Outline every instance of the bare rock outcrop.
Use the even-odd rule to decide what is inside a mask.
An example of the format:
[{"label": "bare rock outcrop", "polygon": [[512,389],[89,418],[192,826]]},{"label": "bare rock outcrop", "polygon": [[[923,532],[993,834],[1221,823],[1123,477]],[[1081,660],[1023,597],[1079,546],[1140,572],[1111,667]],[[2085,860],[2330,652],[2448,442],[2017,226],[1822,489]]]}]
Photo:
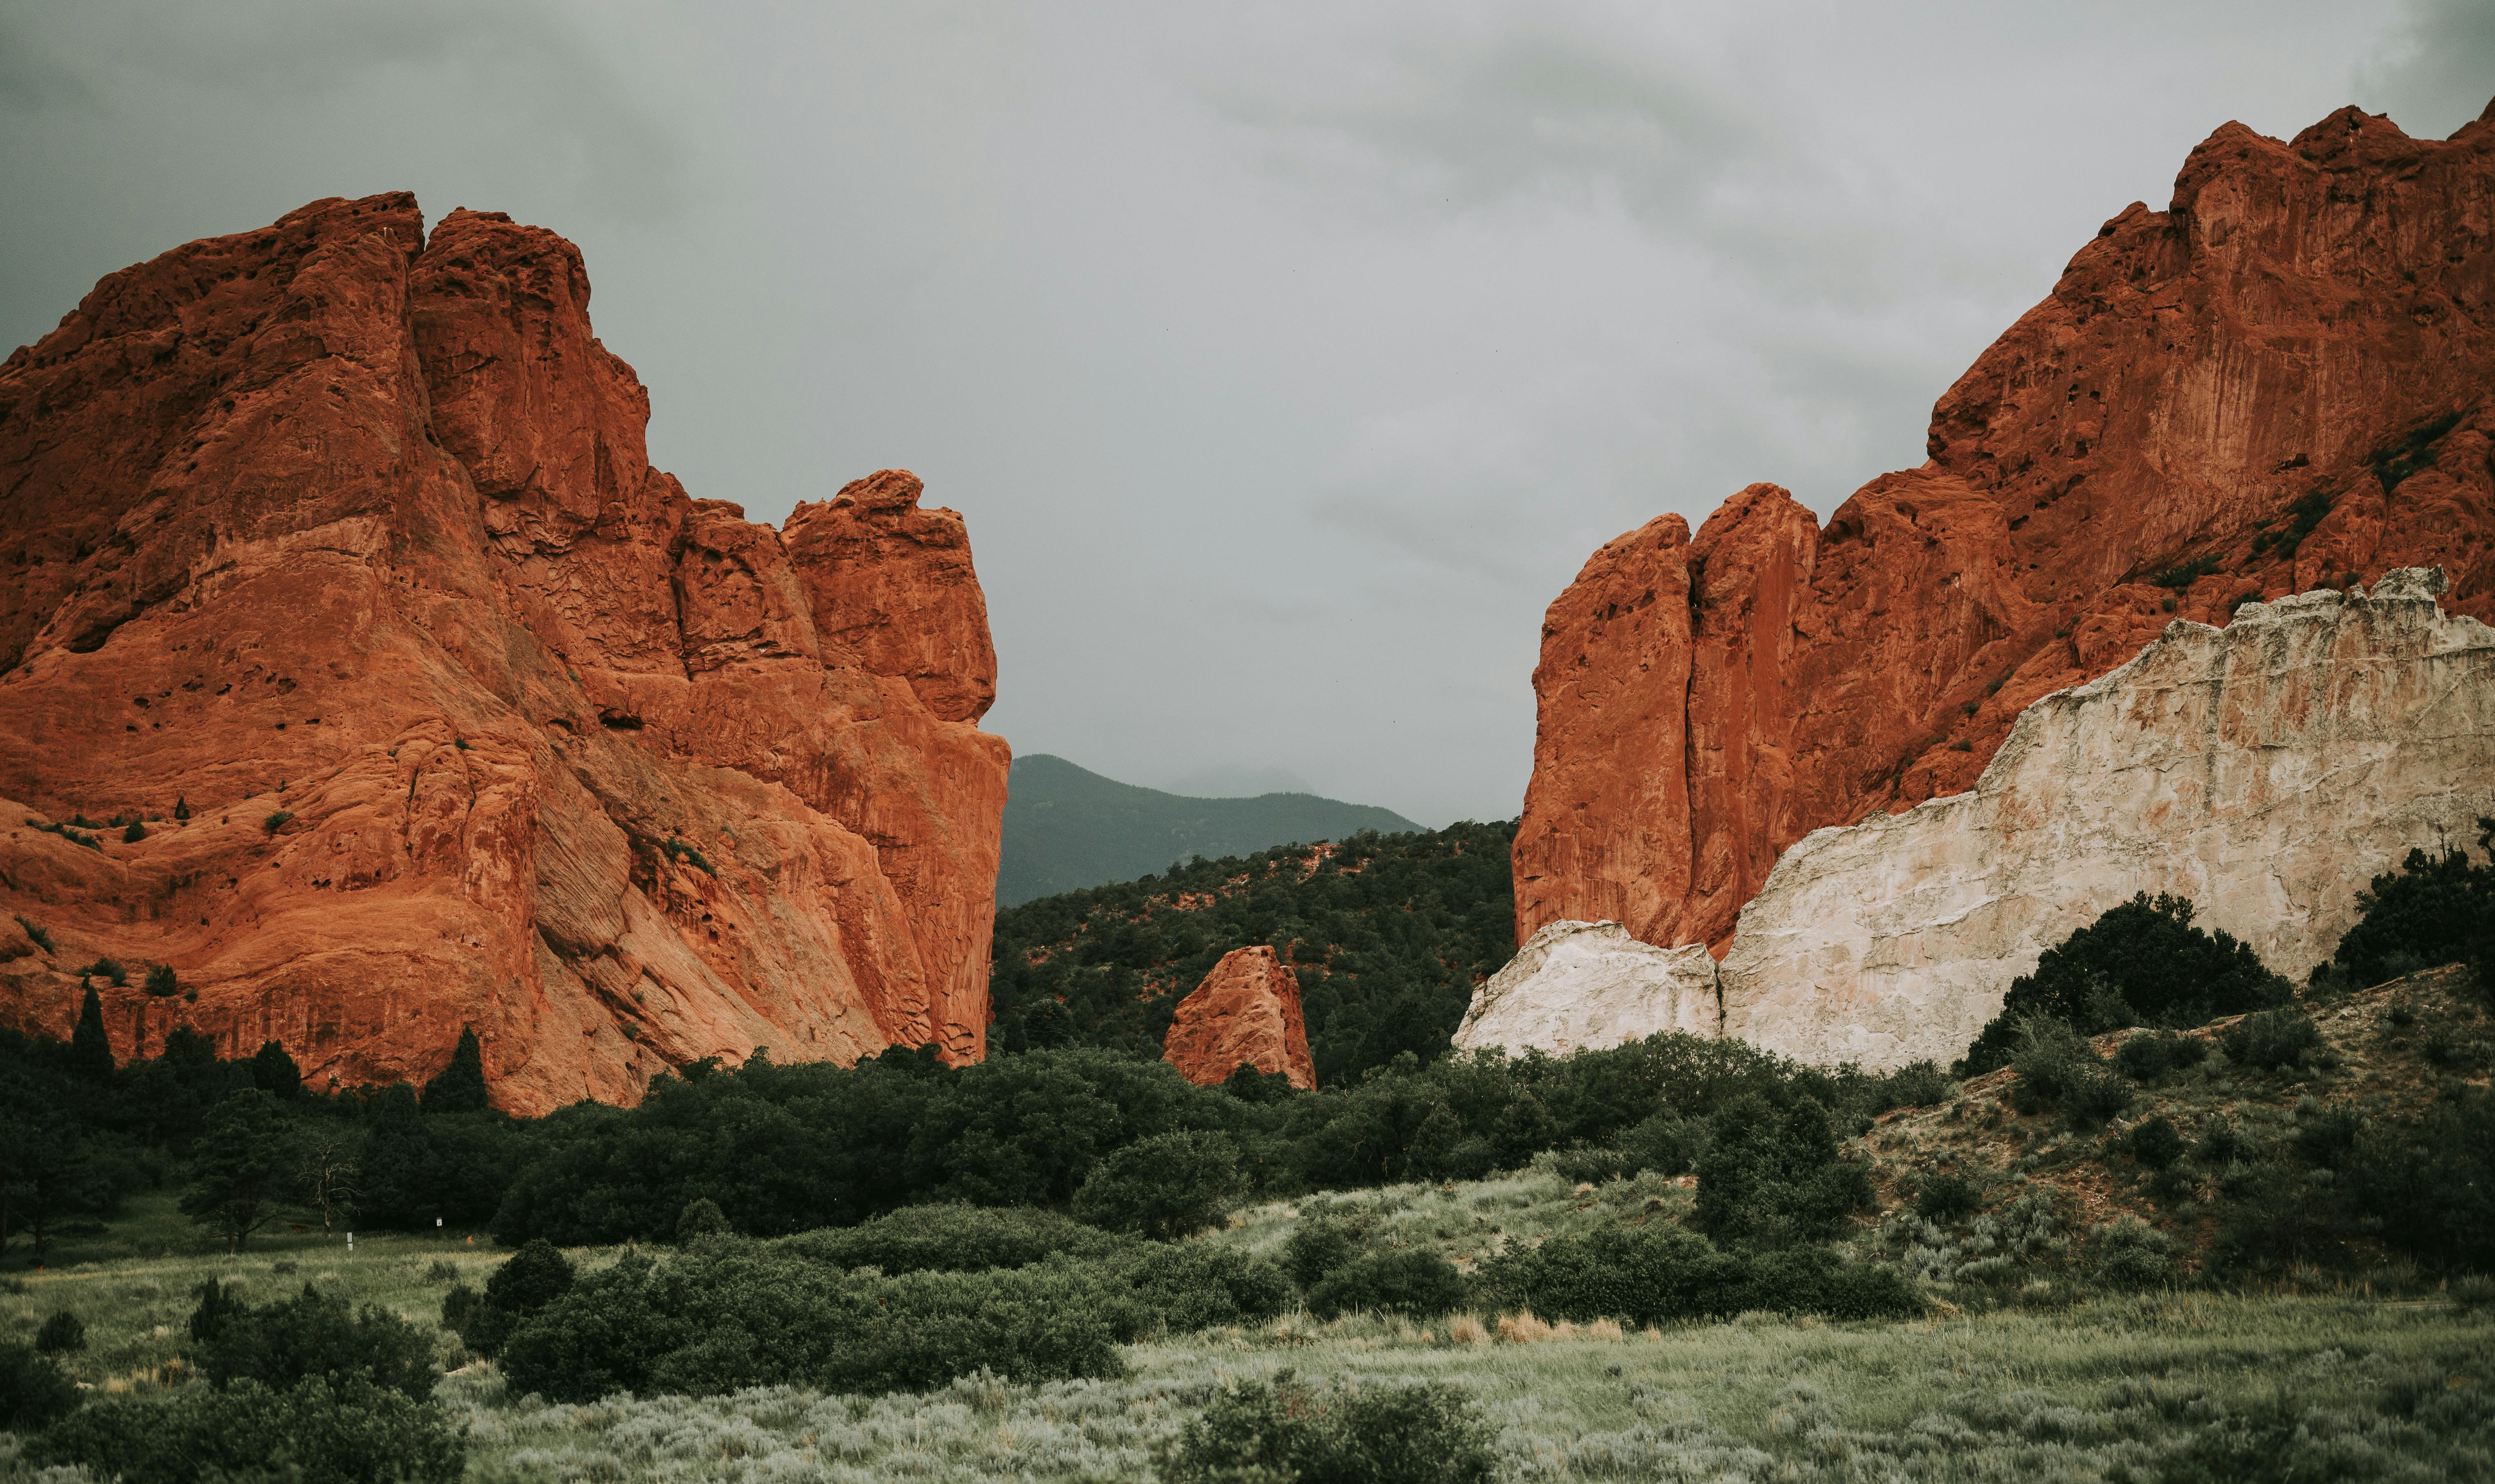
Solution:
[{"label": "bare rock outcrop", "polygon": [[1663,949],[1633,939],[1619,923],[1562,921],[1544,925],[1508,964],[1478,988],[1453,1041],[1460,1050],[1536,1048],[1557,1054],[1585,1048],[1606,1048],[1667,1031],[1714,1036],[1720,1028],[1715,961],[1702,944]]},{"label": "bare rock outcrop", "polygon": [[262,231],[195,242],[106,278],[53,333],[0,364],[0,912],[43,925],[56,947],[0,961],[0,1015],[61,1036],[77,1010],[76,969],[100,956],[173,969],[180,992],[105,991],[117,1056],[152,1055],[175,1024],[196,1026],[233,1055],[278,1039],[319,1083],[424,1079],[445,1066],[463,1024],[477,1029],[496,1103],[534,1113],[584,1097],[632,1101],[654,1071],[707,1056],[848,1059],[932,1041],[954,1063],[983,1054],[989,929],[1009,749],[975,726],[994,695],[995,658],[960,516],[918,507],[919,481],[899,470],[857,480],[775,532],[649,466],[645,389],[590,330],[588,275],[570,242],[494,213],[454,211],[427,235],[413,198],[316,201]]},{"label": "bare rock outcrop", "polygon": [[2224,630],[2179,619],[2127,665],[2084,686],[2047,696],[2026,709],[1971,791],[1813,833],[1787,851],[1742,915],[1722,968],[1723,1033],[1811,1063],[1859,1061],[1873,1068],[1957,1058],[2001,1006],[2012,979],[2034,969],[2041,951],[2138,892],[2177,894],[2197,904],[2199,923],[2234,934],[2276,969],[2298,976],[2332,953],[2369,881],[2417,847],[2474,842],[2479,818],[2495,814],[2495,628],[2439,611],[2440,572],[2388,572],[2372,590],[2322,591],[2240,609]]},{"label": "bare rock outcrop", "polygon": [[1314,1089],[1315,1081],[1297,978],[1268,944],[1253,944],[1229,951],[1179,1005],[1164,1042],[1164,1059],[1200,1086],[1224,1082],[1245,1064],[1266,1074],[1284,1074],[1294,1088]]},{"label": "bare rock outcrop", "polygon": [[2411,139],[2387,119],[2347,108],[2283,143],[2230,123],[2191,153],[2165,211],[2130,205],[2075,256],[2052,292],[1988,349],[1934,407],[1925,465],[1871,480],[1821,526],[1780,487],[1756,483],[1731,498],[1695,533],[1669,514],[1602,547],[1549,609],[1538,668],[1535,766],[1514,850],[1519,942],[1554,921],[1615,919],[1648,943],[1727,945],[1740,912],[1787,849],[1810,833],[1969,789],[2031,701],[2107,674],[2179,618],[2220,625],[2238,603],[2429,565],[2449,572],[2452,611],[2495,619],[2495,109],[2445,141]]}]

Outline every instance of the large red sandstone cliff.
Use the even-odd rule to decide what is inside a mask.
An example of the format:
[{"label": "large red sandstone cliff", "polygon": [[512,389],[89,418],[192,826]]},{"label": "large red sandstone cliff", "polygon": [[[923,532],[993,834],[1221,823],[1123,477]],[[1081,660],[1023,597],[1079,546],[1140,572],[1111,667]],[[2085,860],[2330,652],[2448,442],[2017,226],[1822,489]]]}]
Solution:
[{"label": "large red sandstone cliff", "polygon": [[2495,105],[2486,114],[2444,142],[2410,139],[2387,119],[2343,108],[2285,144],[2230,123],[2190,154],[2166,212],[2130,205],[2074,258],[2053,292],[1995,343],[1935,406],[1925,464],[1865,484],[1823,527],[1780,487],[1756,483],[1729,499],[1695,534],[1671,514],[1606,544],[1548,610],[1535,684],[1539,705],[1535,765],[1514,851],[1520,943],[1554,919],[1618,920],[1647,943],[1723,945],[1781,850],[1813,829],[1968,788],[2029,701],[2112,669],[2178,616],[2219,624],[2244,595],[2273,597],[2407,566],[2445,568],[2448,609],[2495,619]]},{"label": "large red sandstone cliff", "polygon": [[[1009,749],[974,725],[993,699],[995,661],[961,517],[917,506],[919,480],[888,470],[796,510],[782,532],[685,491],[646,459],[647,393],[590,331],[588,277],[570,242],[499,215],[455,211],[427,233],[411,196],[314,202],[264,230],[193,243],[105,279],[53,333],[0,364],[0,913],[46,931],[48,954],[10,924],[0,939],[0,1015],[66,1035],[87,963],[108,955],[129,967],[128,985],[104,991],[117,1055],[151,1054],[176,1023],[196,1026],[236,1055],[277,1038],[319,1083],[425,1078],[445,1065],[463,1023],[477,1027],[498,1104],[537,1112],[584,1097],[631,1101],[655,1070],[710,1055],[842,1060],[933,1040],[956,1063],[983,1054],[990,925]],[[95,849],[38,826],[143,816],[143,841],[106,827]],[[173,969],[178,994],[146,993],[150,964]]]}]

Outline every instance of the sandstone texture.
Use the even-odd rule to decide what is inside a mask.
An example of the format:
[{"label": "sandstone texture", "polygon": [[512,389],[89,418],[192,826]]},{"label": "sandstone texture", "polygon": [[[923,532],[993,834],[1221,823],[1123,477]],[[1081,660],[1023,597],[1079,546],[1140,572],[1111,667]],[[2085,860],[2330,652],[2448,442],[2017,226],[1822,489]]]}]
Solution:
[{"label": "sandstone texture", "polygon": [[1786,850],[1741,914],[1720,968],[1701,943],[1661,949],[1632,940],[1618,924],[1549,923],[1476,994],[1456,1043],[1561,1052],[1672,1031],[1737,1036],[1810,1064],[1855,1061],[1876,1069],[1958,1058],[2045,949],[2138,892],[2172,893],[2196,903],[2199,923],[2243,939],[2274,969],[2298,977],[2328,957],[2356,915],[2358,893],[2414,849],[2471,844],[2495,807],[2495,629],[2438,607],[2448,581],[2439,570],[2395,570],[2368,590],[2321,590],[2238,609],[2224,629],[2179,619],[2126,665],[2085,685],[2043,696],[2023,711],[1971,790],[1813,832]]},{"label": "sandstone texture", "polygon": [[1720,1028],[1715,961],[1703,944],[1662,949],[1636,940],[1617,922],[1560,921],[1544,925],[1502,970],[1479,986],[1453,1041],[1462,1050],[1536,1048],[1557,1054],[1585,1048],[1606,1048],[1667,1031],[1714,1036]]},{"label": "sandstone texture", "polygon": [[[773,531],[648,465],[644,387],[591,333],[587,273],[570,241],[497,214],[453,211],[427,234],[413,198],[316,201],[264,230],[193,243],[106,278],[53,333],[0,365],[0,917],[24,916],[53,943],[0,942],[0,1014],[60,1036],[77,1014],[80,969],[101,955],[130,966],[128,985],[104,991],[117,1056],[152,1055],[174,1024],[195,1025],[233,1055],[278,1039],[319,1086],[426,1078],[446,1064],[463,1023],[477,1029],[497,1104],[535,1113],[583,1098],[632,1101],[655,1071],[708,1056],[843,1060],[931,1040],[954,1063],[983,1054],[989,937],[1009,749],[975,725],[993,697],[996,665],[962,521],[898,470],[855,481]],[[146,966],[173,969],[177,994],[145,993]],[[76,824],[139,818],[144,839]]]},{"label": "sandstone texture", "polygon": [[1696,533],[1669,514],[1602,547],[1549,609],[1538,668],[1536,761],[1514,851],[1520,942],[1557,920],[1616,920],[1645,943],[1727,947],[1739,913],[1787,849],[1810,833],[1969,789],[2030,702],[2107,674],[2179,618],[2221,625],[2239,602],[2366,580],[2402,566],[2443,568],[2453,612],[2495,619],[2495,109],[2447,141],[2412,140],[2387,119],[2349,108],[2283,143],[2231,123],[2191,153],[2166,211],[2128,206],[2073,259],[2060,281],[1939,400],[1925,464],[1862,487],[1822,526],[1780,487],[1757,483],[1733,496]]},{"label": "sandstone texture", "polygon": [[1261,1073],[1285,1075],[1293,1087],[1308,1090],[1316,1086],[1297,978],[1269,945],[1257,944],[1231,950],[1179,1005],[1164,1042],[1164,1059],[1200,1086],[1225,1082],[1242,1064],[1254,1066]]},{"label": "sandstone texture", "polygon": [[1876,1068],[1958,1058],[2044,950],[2137,892],[2172,893],[2196,903],[2200,926],[2233,932],[2275,970],[2299,977],[2328,956],[2356,916],[2358,893],[2415,848],[2475,843],[2479,818],[2495,815],[2495,628],[2439,611],[2440,572],[2400,571],[2366,591],[2316,592],[2240,609],[2224,630],[2183,620],[2114,672],[2029,706],[1971,791],[1810,834],[1786,852],[1742,914],[1721,972],[1724,1033],[1810,1063],[1856,1060]]}]

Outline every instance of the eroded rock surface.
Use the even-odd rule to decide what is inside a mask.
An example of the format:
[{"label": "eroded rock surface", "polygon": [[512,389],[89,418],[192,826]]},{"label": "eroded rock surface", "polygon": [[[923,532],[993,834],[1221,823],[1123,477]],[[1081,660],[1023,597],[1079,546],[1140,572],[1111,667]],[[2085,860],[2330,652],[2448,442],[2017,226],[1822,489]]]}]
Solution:
[{"label": "eroded rock surface", "polygon": [[1531,1048],[1558,1054],[1585,1048],[1606,1048],[1667,1031],[1714,1036],[1720,1026],[1715,961],[1703,944],[1662,949],[1632,938],[1619,923],[1560,921],[1544,925],[1508,964],[1478,988],[1453,1041],[1463,1051],[1500,1047],[1517,1054]]},{"label": "eroded rock surface", "polygon": [[1231,950],[1179,1005],[1164,1042],[1164,1058],[1199,1086],[1225,1082],[1244,1063],[1266,1074],[1284,1074],[1295,1088],[1313,1089],[1315,1082],[1297,978],[1268,944],[1255,944]]},{"label": "eroded rock surface", "polygon": [[[645,389],[590,332],[588,277],[570,242],[497,214],[455,211],[427,235],[412,197],[316,201],[264,230],[193,243],[107,278],[54,332],[0,364],[0,915],[26,915],[53,939],[51,953],[0,946],[0,1012],[65,1036],[78,1005],[75,970],[103,955],[135,967],[128,986],[105,992],[117,1055],[152,1054],[174,1024],[196,1025],[232,1055],[277,1038],[320,1084],[422,1079],[445,1066],[463,1023],[477,1027],[498,1104],[534,1113],[584,1097],[631,1101],[654,1071],[707,1056],[847,1059],[934,1040],[956,1063],[983,1054],[989,930],[1009,750],[975,725],[994,696],[995,658],[960,516],[919,507],[920,481],[899,470],[861,479],[773,531],[648,465]],[[35,827],[78,819],[144,819],[142,841],[108,827],[94,849]],[[137,969],[170,965],[183,992],[150,997]]]},{"label": "eroded rock surface", "polygon": [[2166,211],[2128,206],[2073,259],[2054,291],[1997,341],[1935,406],[1925,465],[1865,484],[1822,527],[1780,487],[1754,484],[1727,501],[1695,534],[1670,514],[1604,546],[1548,611],[1535,681],[1539,709],[1534,771],[1514,850],[1520,943],[1554,921],[1616,919],[1646,943],[1727,944],[1738,915],[1786,849],[1814,831],[1968,789],[2031,701],[2108,673],[2179,617],[2218,625],[2245,596],[2276,598],[2413,566],[2446,569],[2453,611],[2495,619],[2495,110],[2444,142],[2411,139],[2387,119],[2348,108],[2283,143],[2231,123],[2192,152]]},{"label": "eroded rock surface", "polygon": [[1874,1068],[1959,1057],[2043,950],[2137,892],[2174,893],[2196,903],[2199,922],[2247,941],[2272,968],[2298,977],[2329,955],[2357,913],[2356,895],[2414,848],[2475,843],[2479,818],[2495,814],[2495,628],[2438,610],[2439,571],[2389,572],[2368,593],[2321,591],[2240,609],[2224,630],[2179,619],[2133,660],[2108,675],[2028,706],[1971,791],[1812,833],[1787,851],[1742,913],[1720,975],[1725,1033],[1810,1063],[1858,1060]]}]

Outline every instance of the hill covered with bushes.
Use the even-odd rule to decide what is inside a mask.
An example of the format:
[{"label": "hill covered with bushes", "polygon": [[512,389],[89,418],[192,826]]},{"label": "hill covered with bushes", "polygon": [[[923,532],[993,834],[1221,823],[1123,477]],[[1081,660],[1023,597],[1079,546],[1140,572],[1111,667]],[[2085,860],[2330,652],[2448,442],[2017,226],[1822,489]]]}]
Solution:
[{"label": "hill covered with bushes", "polygon": [[1299,974],[1311,1055],[1320,1083],[1340,1082],[1407,1051],[1424,1060],[1441,1055],[1469,1003],[1473,986],[1502,966],[1516,949],[1510,862],[1513,821],[1396,834],[1358,833],[1327,846],[1292,846],[1170,867],[1165,873],[1052,896],[999,912],[994,938],[991,1046],[1009,1051],[1069,1045],[1105,1046],[1157,1058],[1177,1005],[1231,948],[1266,943]]},{"label": "hill covered with bushes", "polygon": [[1361,831],[1410,832],[1421,827],[1387,809],[1347,803],[1303,792],[1272,792],[1251,797],[1198,798],[1116,782],[1054,756],[1036,754],[1015,758],[1010,772],[998,881],[998,904],[1008,908],[1047,895],[1146,876],[1177,860],[1242,855],[1278,846],[1339,839]]}]

